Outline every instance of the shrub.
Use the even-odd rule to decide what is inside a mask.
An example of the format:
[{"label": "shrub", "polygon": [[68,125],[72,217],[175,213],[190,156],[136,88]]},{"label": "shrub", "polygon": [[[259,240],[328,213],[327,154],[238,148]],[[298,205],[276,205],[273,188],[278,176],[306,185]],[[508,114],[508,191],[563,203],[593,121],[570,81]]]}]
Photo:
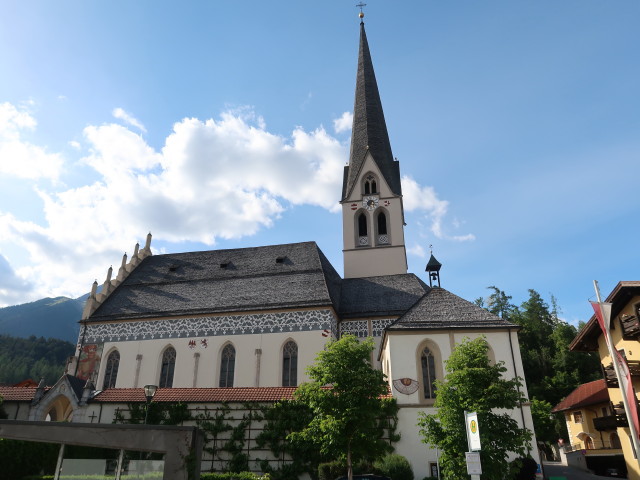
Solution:
[{"label": "shrub", "polygon": [[394,480],[414,480],[414,475],[410,464],[406,458],[397,454],[389,454],[377,461],[376,460],[375,466],[382,474],[391,478]]},{"label": "shrub", "polygon": [[347,469],[345,463],[337,461],[332,461],[334,462],[321,463],[318,468],[318,480],[333,480],[341,476],[346,475]]},{"label": "shrub", "polygon": [[536,476],[537,468],[537,462],[533,458],[529,457],[519,458],[510,463],[510,470],[515,473],[514,480],[535,480]]}]

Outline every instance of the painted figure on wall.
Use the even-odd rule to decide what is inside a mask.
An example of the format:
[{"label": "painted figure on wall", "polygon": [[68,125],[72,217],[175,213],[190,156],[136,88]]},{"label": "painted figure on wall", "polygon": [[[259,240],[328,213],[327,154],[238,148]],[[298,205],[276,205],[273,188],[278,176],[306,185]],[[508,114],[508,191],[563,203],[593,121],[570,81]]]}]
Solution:
[{"label": "painted figure on wall", "polygon": [[91,378],[94,373],[98,371],[100,361],[102,352],[102,345],[94,344],[87,344],[82,347],[76,375],[79,378],[83,380],[87,380]]}]

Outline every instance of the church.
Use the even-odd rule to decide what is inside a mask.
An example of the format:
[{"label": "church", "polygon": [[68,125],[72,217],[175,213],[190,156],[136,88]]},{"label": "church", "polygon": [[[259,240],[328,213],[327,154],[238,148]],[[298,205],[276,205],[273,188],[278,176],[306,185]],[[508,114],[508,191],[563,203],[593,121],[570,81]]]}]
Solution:
[{"label": "church", "polygon": [[[218,404],[267,403],[291,397],[295,387],[308,380],[305,370],[329,341],[349,333],[359,338],[374,337],[376,348],[371,362],[386,374],[390,390],[399,407],[397,432],[401,435],[394,450],[409,459],[417,479],[436,473],[437,452],[421,442],[416,424],[419,412],[433,413],[434,381],[444,377],[444,362],[462,339],[486,336],[492,360],[505,362],[506,376],[524,376],[517,336],[518,327],[440,287],[440,265],[432,255],[427,267],[429,284],[408,271],[404,235],[405,222],[399,162],[393,156],[364,25],[361,21],[350,155],[344,174],[340,203],[342,207],[344,276],[339,275],[315,242],[153,255],[150,233],[143,247],[124,257],[117,273],[110,268],[101,290],[95,282],[82,316],[76,353],[67,366],[66,373],[55,386],[24,388],[22,394],[1,390],[10,418],[95,423],[109,423],[132,402],[144,402],[144,385],[159,386],[153,402],[185,402],[192,408],[214,408]],[[534,431],[528,403],[511,412],[520,425]],[[203,471],[216,468],[216,458],[203,459]],[[250,469],[260,471],[259,465],[250,458]]]}]

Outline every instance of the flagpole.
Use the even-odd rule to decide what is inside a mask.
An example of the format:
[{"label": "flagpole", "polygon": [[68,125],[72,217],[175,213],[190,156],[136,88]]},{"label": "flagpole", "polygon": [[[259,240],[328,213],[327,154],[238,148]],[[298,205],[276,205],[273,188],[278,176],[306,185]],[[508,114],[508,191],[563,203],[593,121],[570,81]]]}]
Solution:
[{"label": "flagpole", "polygon": [[[626,385],[622,378],[617,359],[615,355],[614,348],[610,332],[610,313],[608,318],[605,318],[603,310],[599,287],[597,281],[593,280],[594,287],[596,294],[599,309],[602,317],[605,321],[603,332],[614,369],[620,391],[622,395],[622,399],[625,412],[631,435],[633,447],[635,451],[636,459],[640,465],[640,447],[638,433],[635,428],[635,424],[627,397]],[[629,387],[633,388],[632,383]]]}]

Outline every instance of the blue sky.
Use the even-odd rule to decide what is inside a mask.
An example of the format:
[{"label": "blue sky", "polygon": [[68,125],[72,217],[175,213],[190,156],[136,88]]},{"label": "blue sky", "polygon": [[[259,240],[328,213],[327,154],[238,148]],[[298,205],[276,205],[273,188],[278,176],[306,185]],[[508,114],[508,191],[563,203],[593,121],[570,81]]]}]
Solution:
[{"label": "blue sky", "polygon": [[[342,272],[342,235],[338,205],[343,165],[347,162],[358,43],[358,11],[353,2],[195,0],[186,2],[147,1],[43,1],[5,2],[0,22],[0,284],[0,305],[12,305],[47,296],[78,296],[88,291],[94,279],[102,282],[110,265],[114,266],[152,231],[154,253],[237,247],[315,240],[337,269]],[[640,168],[640,64],[638,60],[640,5],[636,0],[395,2],[368,0],[365,21],[394,154],[400,160],[407,213],[406,240],[410,270],[422,276],[431,243],[442,266],[442,286],[469,300],[488,294],[487,286],[496,285],[522,303],[529,288],[557,297],[564,318],[572,322],[588,319],[593,278],[599,280],[605,296],[619,280],[638,280],[640,226],[637,221]]]}]

